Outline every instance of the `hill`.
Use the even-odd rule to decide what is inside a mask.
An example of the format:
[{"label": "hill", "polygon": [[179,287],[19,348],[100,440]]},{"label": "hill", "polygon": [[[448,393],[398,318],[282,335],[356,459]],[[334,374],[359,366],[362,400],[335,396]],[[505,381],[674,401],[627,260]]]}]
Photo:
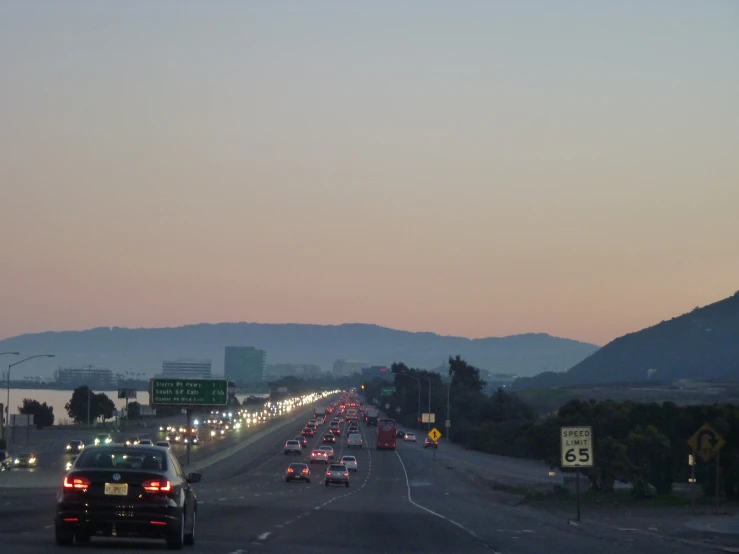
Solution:
[{"label": "hill", "polygon": [[648,328],[615,339],[564,373],[559,374],[547,372],[528,379],[517,379],[514,389],[546,387],[645,381],[673,382],[679,379],[701,380],[722,378],[739,379],[739,291],[733,296]]},{"label": "hill", "polygon": [[597,349],[595,345],[543,334],[527,334],[496,338],[470,339],[422,332],[414,333],[365,324],[347,324],[332,326],[292,324],[221,323],[188,325],[174,328],[133,329],[114,327],[107,327],[81,331],[50,332],[24,335],[0,341],[0,350],[16,350],[24,353],[55,353],[57,359],[23,366],[25,375],[50,375],[57,366],[79,366],[91,364],[100,367],[109,367],[115,371],[153,374],[159,371],[162,360],[184,357],[213,358],[213,373],[223,373],[224,346],[236,345],[253,346],[267,350],[267,363],[311,363],[330,371],[336,359],[354,359],[382,365],[400,360],[413,367],[435,368],[450,355],[460,355],[475,365],[494,372],[514,373],[518,375],[533,375],[546,370],[562,371],[583,359]]}]

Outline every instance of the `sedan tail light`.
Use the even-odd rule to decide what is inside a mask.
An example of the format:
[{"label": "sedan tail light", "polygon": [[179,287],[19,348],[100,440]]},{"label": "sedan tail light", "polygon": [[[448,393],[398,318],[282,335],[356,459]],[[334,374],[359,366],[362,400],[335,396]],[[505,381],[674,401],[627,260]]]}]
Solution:
[{"label": "sedan tail light", "polygon": [[295,471],[291,468],[288,468],[288,473],[291,473]]},{"label": "sedan tail light", "polygon": [[167,493],[172,492],[173,488],[172,483],[168,480],[150,479],[142,483],[142,487],[145,491],[155,493]]},{"label": "sedan tail light", "polygon": [[347,477],[349,476],[348,472],[346,472],[343,474],[346,478]]},{"label": "sedan tail light", "polygon": [[73,477],[65,476],[63,484],[63,489],[69,489],[86,491],[89,487],[91,483],[89,479],[82,477]]}]

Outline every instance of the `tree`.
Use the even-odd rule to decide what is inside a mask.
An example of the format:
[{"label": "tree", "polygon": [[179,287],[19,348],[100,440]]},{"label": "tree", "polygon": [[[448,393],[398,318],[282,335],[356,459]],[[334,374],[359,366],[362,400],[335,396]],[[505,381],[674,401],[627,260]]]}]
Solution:
[{"label": "tree", "polygon": [[93,410],[96,418],[100,418],[104,421],[113,417],[113,413],[115,409],[115,403],[104,393],[93,394]]},{"label": "tree", "polygon": [[479,370],[465,361],[459,355],[454,358],[449,357],[449,375],[452,380],[452,387],[464,387],[474,391],[479,392],[483,390],[487,383],[481,379]]},{"label": "tree", "polygon": [[141,409],[140,411],[141,406],[139,402],[135,401],[128,404],[128,409],[127,416],[128,420],[137,420],[141,418]]},{"label": "tree", "polygon": [[42,404],[36,400],[30,399],[24,399],[22,406],[18,406],[19,414],[34,415],[34,423],[39,430],[54,424],[55,417],[53,411],[53,407],[48,406],[46,402]]},{"label": "tree", "polygon": [[83,385],[74,389],[72,396],[69,402],[65,405],[65,409],[68,413],[69,417],[73,419],[75,423],[83,423],[88,421],[88,413],[90,421],[94,421],[97,416],[95,410],[95,401],[91,402],[89,412],[88,411],[88,401],[95,396],[87,385]]}]

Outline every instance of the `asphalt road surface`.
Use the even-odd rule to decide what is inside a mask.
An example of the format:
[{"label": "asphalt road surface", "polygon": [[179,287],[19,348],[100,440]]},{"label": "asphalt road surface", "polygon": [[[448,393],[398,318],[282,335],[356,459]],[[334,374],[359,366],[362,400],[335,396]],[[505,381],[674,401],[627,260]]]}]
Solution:
[{"label": "asphalt road surface", "polygon": [[[351,487],[323,485],[324,464],[312,465],[313,478],[311,484],[283,481],[287,465],[302,458],[283,454],[284,441],[299,434],[305,422],[300,420],[270,432],[229,457],[203,469],[203,481],[195,486],[199,500],[196,545],[185,550],[210,554],[283,553],[459,553],[474,554],[491,552],[533,554],[697,553],[702,549],[652,535],[617,532],[601,522],[584,521],[578,525],[531,508],[515,505],[507,495],[477,486],[462,471],[449,464],[442,455],[423,449],[421,436],[418,443],[400,443],[396,452],[374,450],[375,428],[361,427],[367,448],[347,450],[345,424],[342,429],[341,441],[334,446],[337,459],[350,452],[358,458],[359,472],[351,475]],[[56,490],[49,488],[22,489],[0,488],[0,550],[17,554],[67,552],[71,549],[55,546],[53,525]],[[93,538],[88,546],[73,547],[82,551],[120,553],[165,550],[164,542]],[[306,460],[313,446],[318,446],[328,426],[322,426],[301,457]]]}]

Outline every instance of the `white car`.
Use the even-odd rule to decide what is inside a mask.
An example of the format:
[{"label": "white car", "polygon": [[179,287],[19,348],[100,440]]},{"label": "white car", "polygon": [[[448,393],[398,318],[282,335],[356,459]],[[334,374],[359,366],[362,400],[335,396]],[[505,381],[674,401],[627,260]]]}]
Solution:
[{"label": "white car", "polygon": [[152,441],[149,439],[140,439],[138,444],[141,445],[147,446],[151,446],[152,445]]},{"label": "white car", "polygon": [[347,447],[354,447],[363,448],[363,440],[361,434],[353,433],[348,436],[347,443]]},{"label": "white car", "polygon": [[358,472],[358,464],[355,456],[342,456],[340,463],[346,467],[349,472]]},{"label": "white car", "polygon": [[404,436],[404,441],[411,442],[416,442],[416,435],[413,433],[406,433]]},{"label": "white car", "polygon": [[158,441],[156,442],[156,446],[168,448],[169,450],[170,446],[170,442],[165,440],[166,441]]},{"label": "white car", "polygon": [[318,448],[320,450],[326,451],[328,459],[330,460],[334,459],[334,450],[332,446],[323,445]]}]

